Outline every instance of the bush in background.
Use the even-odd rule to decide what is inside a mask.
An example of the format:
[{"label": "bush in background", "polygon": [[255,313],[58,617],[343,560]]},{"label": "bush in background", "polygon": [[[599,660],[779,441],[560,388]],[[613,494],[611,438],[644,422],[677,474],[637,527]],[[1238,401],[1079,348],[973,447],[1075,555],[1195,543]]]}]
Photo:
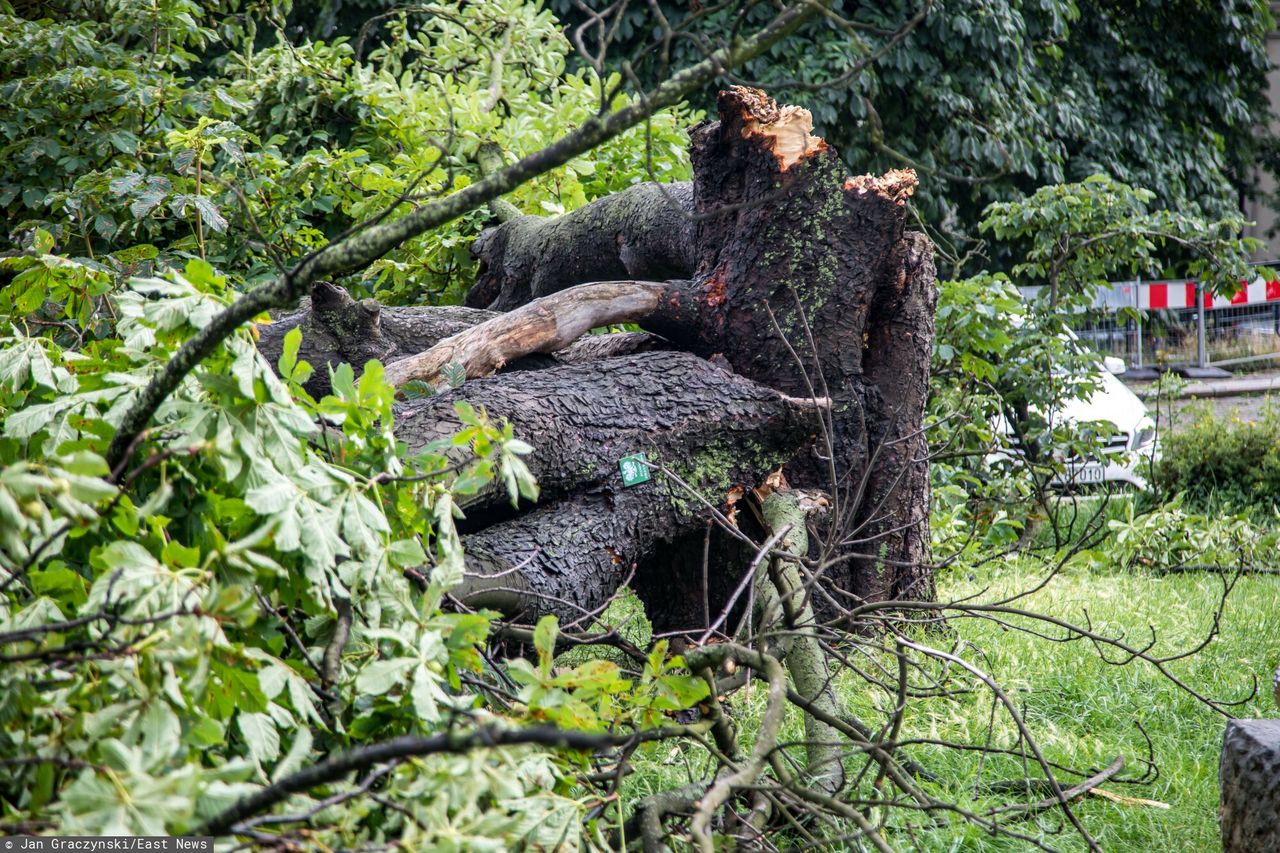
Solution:
[{"label": "bush in background", "polygon": [[1221,502],[1246,507],[1280,505],[1280,406],[1271,400],[1255,420],[1245,420],[1237,415],[1226,418],[1216,417],[1208,404],[1197,404],[1182,413],[1183,423],[1180,429],[1164,437],[1162,458],[1156,467],[1156,484],[1166,493],[1184,493],[1189,503],[1200,505]]}]

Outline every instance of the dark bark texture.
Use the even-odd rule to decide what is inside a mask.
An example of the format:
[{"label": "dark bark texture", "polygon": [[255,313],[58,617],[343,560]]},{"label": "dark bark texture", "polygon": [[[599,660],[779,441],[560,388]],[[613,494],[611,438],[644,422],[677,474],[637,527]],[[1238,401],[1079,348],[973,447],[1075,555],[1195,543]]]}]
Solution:
[{"label": "dark bark texture", "polygon": [[923,431],[933,342],[936,301],[936,273],[928,240],[922,234],[907,234],[899,244],[901,258],[893,264],[902,271],[888,285],[880,287],[871,308],[864,362],[867,391],[868,444],[872,452],[865,475],[866,488],[857,506],[856,525],[846,537],[846,545],[865,555],[853,563],[847,589],[864,600],[933,600],[935,591],[930,559],[928,517],[930,494],[927,443]]},{"label": "dark bark texture", "polygon": [[[549,612],[569,623],[604,605],[629,576],[659,630],[703,630],[721,611],[755,554],[739,537],[709,529],[710,508],[737,513],[739,531],[759,543],[766,533],[753,490],[783,468],[789,485],[830,495],[831,508],[809,552],[825,586],[811,598],[821,617],[857,600],[930,599],[934,592],[929,558],[927,448],[923,433],[936,295],[932,248],[924,236],[905,232],[906,202],[916,183],[911,171],[848,178],[837,154],[812,134],[808,112],[778,105],[758,90],[734,87],[720,94],[719,118],[691,131],[692,184],[637,186],[558,218],[520,216],[485,232],[472,247],[482,266],[465,308],[395,309],[352,300],[337,288],[318,287],[309,307],[263,328],[261,347],[272,358],[293,325],[304,328],[303,355],[317,367],[375,357],[387,362],[421,351],[428,362],[451,344],[438,341],[490,319],[533,300],[548,332],[523,351],[508,327],[496,375],[397,408],[397,434],[414,449],[452,434],[458,426],[452,404],[462,399],[514,424],[518,435],[536,448],[529,461],[543,491],[536,507],[513,507],[494,488],[470,499],[464,524],[468,573],[458,597],[527,621]],[[546,298],[574,285],[627,280],[662,294],[635,319],[647,332],[584,337],[557,353],[505,362],[570,328],[565,296]],[[618,460],[639,451],[660,467],[646,484],[623,487]],[[603,283],[581,298],[610,299]]]},{"label": "dark bark texture", "polygon": [[542,296],[578,284],[595,281],[626,279],[660,280],[685,278],[692,265],[691,228],[688,216],[693,191],[688,184],[661,185],[647,182],[595,201],[562,217],[520,216],[482,233],[472,246],[472,253],[480,262],[480,272],[466,299],[466,305],[506,311]]},{"label": "dark bark texture", "polygon": [[1280,850],[1280,720],[1253,719],[1228,721],[1224,737],[1220,766],[1221,803],[1220,808],[1221,830],[1224,853],[1252,853]]},{"label": "dark bark texture", "polygon": [[[510,420],[519,436],[535,448],[526,461],[538,481],[543,503],[597,485],[621,489],[619,459],[642,451],[650,463],[665,467],[718,506],[732,486],[754,486],[760,477],[784,463],[810,441],[816,430],[817,410],[809,400],[786,397],[775,390],[733,374],[686,352],[654,352],[612,357],[584,365],[568,365],[471,381],[459,388],[437,396],[398,404],[396,414],[396,434],[413,452],[436,440],[448,439],[462,427],[453,407],[461,399],[492,417]],[[508,500],[497,483],[470,500],[470,506],[488,506]],[[459,462],[471,457],[470,448],[450,450]],[[691,507],[697,503],[691,494],[680,503]],[[665,479],[655,471],[653,480]]]},{"label": "dark bark texture", "polygon": [[[464,505],[472,518],[464,526],[485,525],[464,537],[469,578],[455,594],[469,605],[493,607],[522,618],[552,612],[567,623],[604,604],[644,561],[651,566],[689,531],[704,529],[706,501],[721,509],[729,502],[731,490],[745,491],[793,456],[815,434],[816,410],[810,401],[790,398],[687,353],[657,352],[610,358],[590,365],[568,366],[474,381],[444,395],[399,405],[396,434],[414,448],[453,434],[460,426],[452,407],[459,398],[509,421],[535,449],[527,460],[542,489],[538,508],[514,516],[500,506],[509,499],[495,484]],[[655,467],[648,482],[627,488],[622,481],[619,460],[641,451]],[[651,613],[664,614],[673,590],[669,583],[637,587]],[[717,583],[715,591],[722,602],[729,592]],[[454,451],[463,460],[471,452],[463,447]],[[658,625],[676,624],[657,614]]]}]

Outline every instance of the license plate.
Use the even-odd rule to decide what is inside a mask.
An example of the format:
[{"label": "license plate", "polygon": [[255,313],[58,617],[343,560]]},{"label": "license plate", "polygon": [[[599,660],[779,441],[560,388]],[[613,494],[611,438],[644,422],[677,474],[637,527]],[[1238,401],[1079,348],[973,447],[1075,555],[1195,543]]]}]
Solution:
[{"label": "license plate", "polygon": [[1091,464],[1082,466],[1074,471],[1070,481],[1079,484],[1092,484],[1105,482],[1105,467],[1102,465]]}]

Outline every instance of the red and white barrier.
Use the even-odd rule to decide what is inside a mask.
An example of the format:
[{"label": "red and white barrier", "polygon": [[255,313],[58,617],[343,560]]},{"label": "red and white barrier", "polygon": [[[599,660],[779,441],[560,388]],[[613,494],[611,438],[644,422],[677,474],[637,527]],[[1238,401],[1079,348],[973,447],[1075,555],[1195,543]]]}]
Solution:
[{"label": "red and white barrier", "polygon": [[[1196,307],[1196,283],[1192,281],[1169,282],[1156,281],[1138,284],[1130,283],[1123,285],[1123,292],[1132,305],[1133,287],[1138,287],[1137,307],[1146,310],[1173,309],[1192,309]],[[1250,283],[1241,282],[1241,288],[1233,295],[1229,297],[1205,293],[1203,299],[1204,308],[1213,309],[1244,305],[1253,305],[1280,302],[1280,281],[1267,281],[1259,278]]]}]

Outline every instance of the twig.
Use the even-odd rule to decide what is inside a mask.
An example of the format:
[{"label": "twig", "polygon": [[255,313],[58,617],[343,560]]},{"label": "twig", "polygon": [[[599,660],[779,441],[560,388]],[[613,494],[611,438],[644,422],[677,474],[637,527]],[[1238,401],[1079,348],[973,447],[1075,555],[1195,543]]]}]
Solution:
[{"label": "twig", "polygon": [[1060,806],[1065,802],[1079,797],[1118,774],[1125,767],[1126,761],[1125,756],[1118,756],[1107,768],[1068,788],[1061,790],[1059,795],[1048,797],[1031,804],[1011,804],[989,810],[986,814],[992,816],[1014,812],[1029,815]]}]

